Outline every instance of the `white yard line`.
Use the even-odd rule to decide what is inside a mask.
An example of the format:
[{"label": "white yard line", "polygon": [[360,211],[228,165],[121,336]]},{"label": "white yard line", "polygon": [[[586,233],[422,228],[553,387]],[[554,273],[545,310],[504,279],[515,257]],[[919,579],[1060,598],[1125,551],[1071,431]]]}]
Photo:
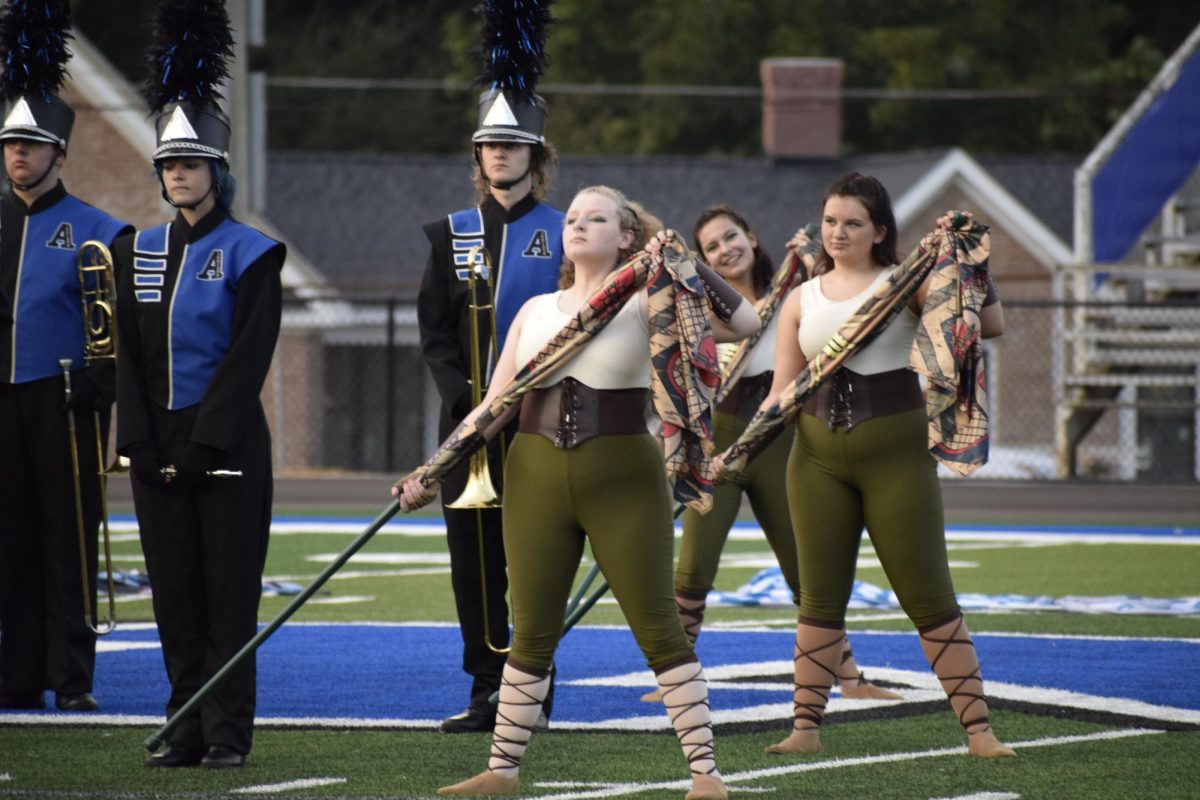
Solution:
[{"label": "white yard line", "polygon": [[[776,767],[725,774],[721,777],[727,785],[814,771],[839,769],[887,763],[899,763],[946,756],[964,756],[967,748],[961,746],[925,751],[919,751],[787,764]],[[574,784],[584,790],[539,796],[538,800],[584,800],[588,798],[613,798],[660,790],[685,790],[690,788],[690,780],[669,781],[669,782],[614,784],[608,783],[598,785],[582,783]],[[1018,751],[1029,748],[1067,745],[1092,741],[1112,740],[1160,733],[1164,731],[1141,729],[1124,730],[1083,735],[1052,737],[1008,744]],[[545,784],[552,788],[562,784]],[[534,783],[539,787],[544,784]]]},{"label": "white yard line", "polygon": [[336,777],[338,778],[319,778],[301,779],[275,784],[264,784],[233,789],[228,790],[232,794],[262,794],[279,793],[301,789],[305,789],[347,783],[347,778]]},{"label": "white yard line", "polygon": [[[1096,695],[1065,690],[1026,686],[990,680],[986,684],[989,697],[1090,711],[1101,711],[1166,722],[1200,724],[1200,711],[1154,704],[1126,698]],[[940,683],[932,672],[907,670],[867,665],[872,677],[885,681],[904,696],[900,701],[847,701],[834,694],[829,701],[829,711],[834,712],[930,701],[945,698]],[[717,666],[704,669],[710,688],[725,690],[760,690],[773,688],[774,684],[768,680],[751,684],[739,681],[748,677],[787,674],[793,669],[792,661],[774,661]],[[790,710],[789,686],[781,685],[781,702],[714,712],[714,722],[720,723],[787,718]],[[591,723],[556,723],[558,729],[590,728],[640,730],[668,729],[670,721],[660,713]],[[566,685],[645,688],[654,686],[652,675],[646,670],[598,678],[559,681]]]},{"label": "white yard line", "polygon": [[[388,577],[398,577],[443,574],[449,574],[451,568],[447,567],[435,567],[389,570],[341,570],[330,576],[330,580]],[[264,580],[296,582],[307,582],[316,578],[316,574],[308,574],[304,575],[292,575],[264,576]]]}]

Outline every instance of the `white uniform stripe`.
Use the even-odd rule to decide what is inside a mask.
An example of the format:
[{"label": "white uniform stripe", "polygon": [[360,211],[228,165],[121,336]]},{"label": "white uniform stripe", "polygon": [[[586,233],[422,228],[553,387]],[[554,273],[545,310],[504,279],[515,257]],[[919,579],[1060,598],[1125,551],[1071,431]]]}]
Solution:
[{"label": "white uniform stripe", "polygon": [[9,378],[10,382],[15,383],[17,360],[17,343],[19,324],[20,292],[25,253],[26,237],[28,226],[28,216],[26,216],[23,225],[20,249],[18,260],[18,267],[12,307],[13,314],[10,359],[11,369]]},{"label": "white uniform stripe", "polygon": [[[168,372],[168,395],[167,408],[173,410],[174,388],[173,357],[173,315],[175,302],[180,285],[183,280],[183,272],[187,259],[189,245],[185,245],[179,263],[176,276],[176,281],[172,291],[171,299],[168,313],[167,330]],[[167,234],[169,243],[170,232],[168,229]]]}]

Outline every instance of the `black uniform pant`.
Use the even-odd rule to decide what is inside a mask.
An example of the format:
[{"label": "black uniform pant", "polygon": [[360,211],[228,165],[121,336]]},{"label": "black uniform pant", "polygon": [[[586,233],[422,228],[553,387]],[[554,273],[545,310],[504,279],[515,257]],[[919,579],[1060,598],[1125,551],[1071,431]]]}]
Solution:
[{"label": "black uniform pant", "polygon": [[[464,463],[449,473],[443,482],[441,492],[450,560],[451,580],[463,643],[463,670],[472,677],[470,707],[480,710],[486,710],[490,696],[499,690],[501,674],[507,656],[491,652],[484,639],[484,610],[486,605],[490,640],[497,649],[506,647],[509,640],[508,611],[506,596],[508,586],[500,509],[464,510],[446,508],[444,504],[458,499],[467,481],[468,465]],[[500,487],[502,471],[497,445],[490,448],[489,472],[495,486]],[[480,558],[480,525],[482,521],[483,551],[483,567]],[[483,591],[483,578],[488,586],[486,596]]]},{"label": "black uniform pant", "polygon": [[[260,406],[234,452],[212,465],[213,469],[242,470],[242,477],[207,477],[194,486],[147,486],[133,479],[134,502],[153,596],[153,606],[171,691],[166,707],[168,717],[181,707],[256,633],[262,574],[267,551],[273,485],[270,451],[270,435]],[[188,747],[223,745],[241,753],[250,752],[256,696],[256,663],[252,654],[201,703],[200,709],[172,732],[170,742]],[[188,441],[197,407],[171,412],[154,406],[151,411],[157,453],[164,462],[175,462]]]},{"label": "black uniform pant", "polygon": [[[61,695],[92,691],[96,639],[84,616],[79,542],[66,414],[61,410],[65,398],[63,378],[57,376],[19,384],[0,383],[0,628],[0,692],[7,694],[39,693],[48,687]],[[75,413],[91,608],[96,609],[97,545],[99,518],[99,472],[93,411]],[[109,413],[100,413],[101,432],[107,442]]]}]

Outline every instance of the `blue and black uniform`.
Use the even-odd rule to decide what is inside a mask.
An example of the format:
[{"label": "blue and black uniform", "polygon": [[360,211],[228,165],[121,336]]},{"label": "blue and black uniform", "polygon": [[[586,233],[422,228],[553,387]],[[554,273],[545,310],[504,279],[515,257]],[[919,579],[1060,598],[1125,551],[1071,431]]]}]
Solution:
[{"label": "blue and black uniform", "polygon": [[[418,299],[418,318],[423,356],[432,374],[442,402],[438,437],[443,440],[473,408],[469,381],[471,354],[467,256],[472,247],[484,244],[494,267],[493,283],[496,300],[497,349],[491,353],[485,332],[481,348],[485,371],[497,358],[514,317],[528,298],[556,290],[562,256],[563,213],[528,196],[507,209],[489,196],[480,207],[461,210],[423,227],[431,246]],[[499,508],[482,510],[488,598],[482,596],[479,549],[475,510],[446,509],[445,504],[458,498],[467,482],[467,463],[447,474],[441,490],[451,564],[451,578],[464,646],[463,670],[473,678],[469,705],[479,713],[488,714],[488,698],[498,690],[505,657],[491,652],[484,643],[483,612],[486,601],[490,626],[489,640],[499,648],[508,642],[507,576]],[[499,446],[494,440],[488,451],[490,475],[498,487],[503,473]],[[491,318],[486,310],[479,315],[480,331],[490,331]],[[515,431],[515,421],[506,432],[508,440]],[[480,298],[487,298],[486,287],[480,286]]]},{"label": "blue and black uniform", "polygon": [[79,454],[91,608],[96,608],[97,535],[100,517],[95,421],[99,417],[102,439],[106,444],[114,381],[112,361],[85,366],[83,310],[76,262],[79,245],[92,239],[107,245],[131,227],[68,194],[61,182],[28,206],[11,190],[0,199],[0,480],[5,500],[0,529],[0,694],[26,699],[26,706],[40,707],[47,687],[61,696],[92,692],[96,637],[85,619],[63,376],[62,359],[69,359]]},{"label": "blue and black uniform", "polygon": [[[118,451],[134,460],[133,493],[171,693],[166,710],[170,716],[254,635],[271,517],[272,475],[270,434],[259,396],[271,362],[279,331],[282,301],[281,270],[286,254],[284,245],[233,219],[218,206],[191,227],[180,213],[171,223],[119,239],[113,251],[118,270]],[[171,743],[190,749],[220,745],[244,754],[250,751],[255,703],[255,663],[251,656],[172,733]],[[165,484],[157,467],[175,465],[179,476]],[[241,477],[207,477],[209,470],[241,471]]]}]

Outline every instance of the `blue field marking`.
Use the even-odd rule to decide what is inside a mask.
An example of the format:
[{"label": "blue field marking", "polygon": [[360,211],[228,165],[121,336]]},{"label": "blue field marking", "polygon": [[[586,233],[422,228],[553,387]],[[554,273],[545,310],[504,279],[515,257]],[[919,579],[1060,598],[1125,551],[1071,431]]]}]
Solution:
[{"label": "blue field marking", "polygon": [[[1108,526],[952,524],[946,528],[947,539],[965,538],[1018,537],[1077,538],[1081,541],[1094,541],[1109,537],[1136,540],[1200,542],[1200,527],[1156,526]],[[271,520],[275,527],[319,533],[323,532],[356,533],[366,529],[374,521],[374,517],[345,516],[276,515]],[[444,534],[445,528],[442,518],[397,516],[383,527],[383,531],[404,529],[426,531],[431,535]],[[753,521],[739,521],[734,524],[731,538],[740,539],[762,536],[761,527]],[[110,524],[114,529],[124,531],[137,530],[136,518],[129,514],[110,515]],[[681,528],[677,526],[676,535],[680,534]]]},{"label": "blue field marking", "polygon": [[[272,718],[324,720],[433,721],[459,711],[466,703],[470,681],[460,670],[461,644],[458,628],[448,625],[298,623],[286,625],[262,646],[258,655],[258,717],[265,722]],[[1200,711],[1200,641],[1105,638],[975,634],[986,681],[1076,692],[1181,709],[1192,718]],[[620,627],[579,626],[564,638],[557,657],[560,684],[553,714],[557,722],[584,724],[661,714],[661,708],[639,701],[653,679],[629,631]],[[713,628],[700,637],[699,654],[707,670],[743,665],[766,672],[749,676],[759,682],[775,682],[776,688],[755,688],[714,680],[711,705],[718,714],[778,703],[785,711],[791,694],[783,687],[792,657],[792,631],[726,631]],[[161,716],[168,691],[160,650],[152,646],[158,632],[148,627],[119,629],[107,637],[97,659],[95,691],[106,715]],[[851,641],[864,671],[894,669],[929,673],[915,633],[851,631]],[[640,685],[604,686],[576,684],[580,680],[612,677],[645,674]]]}]

